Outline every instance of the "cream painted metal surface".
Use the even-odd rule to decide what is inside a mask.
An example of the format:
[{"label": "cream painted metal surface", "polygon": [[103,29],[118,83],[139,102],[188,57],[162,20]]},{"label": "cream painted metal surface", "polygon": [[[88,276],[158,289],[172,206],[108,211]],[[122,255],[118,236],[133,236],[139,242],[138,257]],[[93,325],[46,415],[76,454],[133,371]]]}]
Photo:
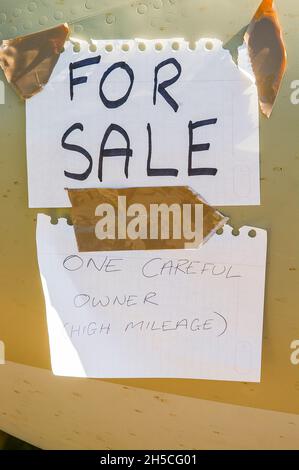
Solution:
[{"label": "cream painted metal surface", "polygon": [[[157,446],[156,435],[162,435],[160,447],[179,445],[201,447],[241,446],[260,445],[261,437],[275,431],[278,443],[278,434],[287,435],[288,442],[297,445],[290,434],[284,434],[282,421],[269,419],[267,428],[261,426],[261,421],[242,436],[243,430],[250,414],[257,411],[247,409],[234,415],[236,429],[231,426],[233,408],[218,404],[202,405],[201,399],[299,414],[299,368],[290,363],[290,342],[299,338],[298,299],[299,271],[299,252],[296,234],[299,228],[298,213],[299,189],[299,160],[298,137],[299,107],[290,103],[291,83],[299,77],[299,3],[295,0],[276,0],[288,54],[288,69],[272,117],[268,120],[261,116],[260,128],[261,148],[261,207],[222,208],[236,228],[245,224],[259,226],[269,230],[269,251],[267,273],[262,374],[262,384],[227,383],[189,380],[115,380],[110,382],[51,378],[50,373],[44,370],[34,370],[35,383],[44,384],[41,400],[37,385],[23,393],[20,387],[21,366],[0,366],[1,393],[0,412],[0,427],[43,447],[65,446],[67,437],[74,440],[69,446],[84,446],[87,440],[88,421],[97,419],[102,433],[111,432],[110,437],[97,445],[114,447],[138,445]],[[1,72],[0,77],[4,84],[5,104],[0,104],[0,199],[1,221],[0,242],[1,298],[0,339],[5,342],[7,360],[49,370],[49,351],[43,298],[36,258],[35,239],[36,210],[28,210],[25,152],[25,106],[6,83]],[[241,40],[242,32],[259,4],[259,0],[211,0],[69,1],[34,1],[0,0],[0,33],[2,39],[32,32],[65,21],[81,20],[73,25],[73,35],[86,38],[179,37],[192,41],[200,37],[217,37],[225,42],[234,56]],[[221,441],[221,434],[198,434],[195,442],[191,434],[197,432],[195,415],[199,421],[207,406],[214,408],[213,422],[227,429],[231,428],[229,441]],[[153,396],[161,396],[161,392],[183,396],[173,397],[166,422],[162,418],[159,433],[153,432],[148,422],[157,424],[163,404]],[[113,389],[124,409],[130,400],[129,413],[115,416],[115,401],[109,393]],[[57,425],[53,416],[58,410],[66,416],[62,426]],[[67,210],[44,211],[54,217],[69,214]],[[122,441],[122,427],[127,420],[128,431],[126,443]],[[80,432],[74,424],[81,422],[81,436],[70,435],[68,430]],[[190,410],[186,416],[178,418],[179,407]],[[95,443],[98,429],[95,424],[90,442]],[[75,400],[81,386],[85,389],[83,398]],[[133,387],[134,401],[130,396],[124,386]],[[83,17],[97,12],[101,13],[88,20]],[[271,414],[259,412],[265,421]],[[144,418],[136,409],[147,410]],[[55,439],[55,430],[59,428],[60,438]],[[258,442],[249,439],[254,435],[259,436]],[[141,438],[136,440],[128,433],[133,433]],[[100,420],[103,409],[105,420]],[[90,410],[84,415],[85,406]],[[76,412],[76,419],[69,418]],[[29,380],[25,373],[23,381]]]},{"label": "cream painted metal surface", "polygon": [[56,378],[48,371],[12,363],[0,368],[0,401],[1,405],[0,428],[44,449],[213,449],[298,449],[299,435],[299,415],[268,411],[219,403],[112,384],[95,380]]}]

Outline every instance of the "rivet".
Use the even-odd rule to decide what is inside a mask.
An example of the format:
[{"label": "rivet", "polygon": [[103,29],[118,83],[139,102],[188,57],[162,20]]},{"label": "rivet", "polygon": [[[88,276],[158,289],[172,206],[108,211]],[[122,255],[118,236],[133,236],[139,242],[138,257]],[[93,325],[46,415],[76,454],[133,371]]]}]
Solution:
[{"label": "rivet", "polygon": [[140,14],[145,14],[147,10],[147,5],[143,4],[139,4],[137,7],[137,12]]},{"label": "rivet", "polygon": [[86,9],[93,9],[95,6],[95,1],[93,0],[87,0],[85,4]]},{"label": "rivet", "polygon": [[44,25],[48,22],[48,18],[47,16],[43,16],[39,18],[39,23],[40,25]]},{"label": "rivet", "polygon": [[26,21],[23,25],[24,29],[31,29],[32,27],[32,22],[28,20],[29,21]]},{"label": "rivet", "polygon": [[106,23],[109,24],[113,24],[115,21],[115,16],[111,14],[108,14],[106,17]]},{"label": "rivet", "polygon": [[37,8],[37,6],[35,2],[31,2],[27,5],[29,6],[27,7],[30,12],[32,12],[36,10]]},{"label": "rivet", "polygon": [[61,11],[58,11],[54,12],[54,18],[57,20],[59,20],[63,18],[63,12]]}]

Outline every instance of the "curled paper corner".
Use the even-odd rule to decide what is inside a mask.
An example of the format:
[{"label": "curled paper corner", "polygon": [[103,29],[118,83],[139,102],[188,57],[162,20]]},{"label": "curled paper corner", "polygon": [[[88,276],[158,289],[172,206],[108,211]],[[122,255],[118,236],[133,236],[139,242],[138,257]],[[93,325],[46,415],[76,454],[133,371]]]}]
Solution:
[{"label": "curled paper corner", "polygon": [[40,92],[48,82],[69,34],[69,25],[66,23],[53,28],[36,33],[8,40],[4,40],[0,48],[0,65],[3,70],[7,80],[22,99],[28,99]]},{"label": "curled paper corner", "polygon": [[[79,252],[138,250],[155,250],[193,248],[197,248],[205,242],[229,220],[207,203],[195,192],[186,186],[168,187],[145,187],[114,189],[95,188],[91,189],[67,189],[72,206],[72,220]],[[162,236],[162,227],[168,226],[168,237]],[[202,207],[200,216],[195,215],[195,205]],[[130,231],[132,225],[139,230]],[[152,233],[157,233],[153,237]]]},{"label": "curled paper corner", "polygon": [[249,24],[244,36],[244,43],[239,49],[239,54],[238,65],[247,75],[255,81],[257,86],[261,111],[265,116],[269,118],[272,112],[286,68],[287,58],[282,32],[277,12],[273,0],[263,0]]}]

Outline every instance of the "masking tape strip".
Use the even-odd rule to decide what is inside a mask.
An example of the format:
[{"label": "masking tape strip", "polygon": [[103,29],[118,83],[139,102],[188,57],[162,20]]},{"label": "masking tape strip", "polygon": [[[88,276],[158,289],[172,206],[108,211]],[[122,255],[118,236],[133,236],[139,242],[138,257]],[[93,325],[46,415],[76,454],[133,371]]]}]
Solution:
[{"label": "masking tape strip", "polygon": [[187,187],[142,187],[138,188],[114,189],[68,189],[69,198],[72,204],[72,218],[79,252],[99,251],[132,250],[179,249],[191,247],[195,248],[205,241],[226,223],[228,219],[206,203],[196,194]]},{"label": "masking tape strip", "polygon": [[281,28],[277,12],[275,8],[273,0],[263,0],[249,25],[244,37],[244,40],[247,46],[248,53],[258,90],[261,111],[269,118],[272,112],[286,68],[287,60],[286,51]]},{"label": "masking tape strip", "polygon": [[4,41],[0,49],[0,64],[8,81],[13,87],[21,98],[26,99],[31,97],[41,91],[48,81],[57,62],[66,40],[69,34],[69,28],[67,24],[63,24],[59,26],[37,33],[31,34],[26,36]]}]

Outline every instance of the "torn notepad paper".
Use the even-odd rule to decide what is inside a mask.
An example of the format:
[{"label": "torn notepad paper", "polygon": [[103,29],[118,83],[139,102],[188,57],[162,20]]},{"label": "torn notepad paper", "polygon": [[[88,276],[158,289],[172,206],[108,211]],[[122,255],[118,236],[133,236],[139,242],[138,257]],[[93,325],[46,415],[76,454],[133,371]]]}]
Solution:
[{"label": "torn notepad paper", "polygon": [[223,235],[215,235],[199,249],[181,250],[101,252],[78,252],[73,228],[64,219],[60,219],[57,225],[51,225],[49,216],[39,215],[37,226],[37,245],[39,266],[45,297],[53,372],[58,375],[86,377],[139,377],[198,378],[216,380],[249,381],[258,382],[260,378],[264,293],[267,234],[264,230],[255,229],[255,238],[249,236],[250,227],[242,227],[239,236],[232,235],[230,226],[225,225]]},{"label": "torn notepad paper", "polygon": [[[157,186],[188,186],[212,205],[259,205],[259,121],[257,89],[255,83],[233,61],[229,51],[223,49],[221,41],[201,39],[191,51],[186,41],[176,40],[177,50],[172,49],[173,40],[142,40],[145,50],[140,50],[140,40],[110,41],[113,50],[108,53],[106,41],[96,41],[97,51],[91,52],[87,43],[80,42],[81,52],[74,52],[71,42],[66,43],[65,51],[60,57],[49,82],[43,91],[26,102],[27,151],[30,207],[60,207],[71,206],[66,189],[150,187]],[[155,49],[158,41],[162,50]]]}]

